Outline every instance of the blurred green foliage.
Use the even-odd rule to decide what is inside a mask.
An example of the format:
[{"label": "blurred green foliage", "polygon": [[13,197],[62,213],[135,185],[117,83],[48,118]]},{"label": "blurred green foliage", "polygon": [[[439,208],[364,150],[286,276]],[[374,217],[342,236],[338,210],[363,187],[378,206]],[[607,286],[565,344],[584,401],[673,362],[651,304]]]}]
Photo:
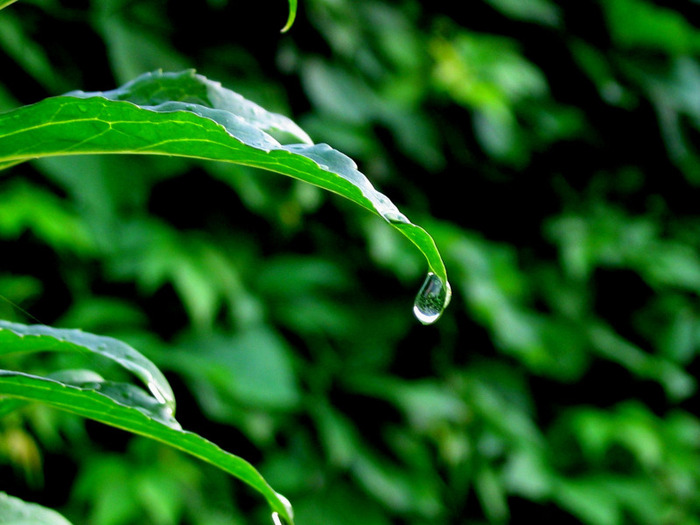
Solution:
[{"label": "blurred green foliage", "polygon": [[[381,221],[309,186],[240,167],[167,158],[71,157],[47,159],[0,172],[0,317],[74,327],[124,339],[154,360],[174,383],[182,424],[255,463],[269,482],[293,501],[299,525],[547,522],[596,524],[700,524],[700,434],[696,379],[700,333],[700,222],[698,214],[700,103],[700,4],[690,1],[615,0],[563,3],[540,0],[480,0],[468,3],[367,0],[303,0],[293,29],[280,35],[287,16],[286,2],[75,1],[23,0],[0,12],[0,110],[74,89],[108,90],[148,70],[194,68],[266,107],[293,117],[318,142],[326,142],[353,157],[376,186],[433,234],[446,260],[454,291],[452,304],[437,326],[421,327],[410,314],[411,301],[426,272],[419,255]],[[94,525],[268,523],[270,518],[258,500],[214,470],[157,445],[36,407],[0,420],[0,490],[60,509],[71,521]]]}]

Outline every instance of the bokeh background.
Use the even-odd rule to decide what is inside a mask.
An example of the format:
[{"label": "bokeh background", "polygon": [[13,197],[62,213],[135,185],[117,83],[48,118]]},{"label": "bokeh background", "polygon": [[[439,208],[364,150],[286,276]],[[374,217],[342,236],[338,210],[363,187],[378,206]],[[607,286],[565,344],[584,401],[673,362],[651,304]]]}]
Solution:
[{"label": "bokeh background", "polygon": [[[273,486],[293,501],[299,525],[388,525],[546,523],[685,525],[700,524],[700,433],[696,375],[700,362],[700,155],[700,3],[688,0],[606,0],[558,3],[548,0],[476,0],[465,2],[398,0],[302,0],[291,32],[279,34],[288,14],[286,1],[22,0],[0,12],[0,110],[74,90],[109,90],[146,71],[194,69],[270,109],[292,117],[318,142],[326,142],[355,159],[364,173],[414,221],[431,231],[445,258],[455,297],[439,323],[424,328],[411,315],[412,302],[427,270],[419,253],[385,223],[340,198],[274,174],[228,165],[167,158],[105,156],[44,159],[0,173],[0,318],[70,327],[123,338],[155,361],[174,384],[181,424],[254,463]],[[78,525],[223,525],[271,522],[260,497],[220,472],[152,442],[40,407],[32,407],[0,420],[0,490],[56,508]],[[4,363],[6,368],[76,366],[75,357],[54,355]],[[86,363],[111,375],[122,373],[101,362]]]}]

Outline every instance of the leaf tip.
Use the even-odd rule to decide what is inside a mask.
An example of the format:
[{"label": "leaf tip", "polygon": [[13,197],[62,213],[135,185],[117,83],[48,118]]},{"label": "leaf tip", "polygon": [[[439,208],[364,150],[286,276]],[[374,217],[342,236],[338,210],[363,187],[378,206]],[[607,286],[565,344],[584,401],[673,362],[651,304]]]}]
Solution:
[{"label": "leaf tip", "polygon": [[291,28],[294,22],[296,17],[297,5],[297,0],[289,0],[289,13],[287,21],[285,25],[280,32],[285,34]]}]

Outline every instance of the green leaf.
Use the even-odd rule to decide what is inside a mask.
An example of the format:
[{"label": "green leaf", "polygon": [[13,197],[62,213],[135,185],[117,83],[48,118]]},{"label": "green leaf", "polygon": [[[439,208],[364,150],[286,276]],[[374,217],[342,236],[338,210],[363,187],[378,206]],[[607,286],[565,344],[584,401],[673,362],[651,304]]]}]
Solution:
[{"label": "green leaf", "polygon": [[5,525],[72,525],[67,520],[55,511],[45,508],[39,505],[25,502],[0,491],[0,524]]},{"label": "green leaf", "polygon": [[[325,144],[313,144],[307,134],[288,118],[267,111],[232,91],[190,70],[178,73],[147,73],[118,89],[106,92],[74,92],[0,114],[0,167],[39,157],[82,154],[141,154],[170,155],[243,164],[276,172],[307,182],[342,196],[383,218],[409,239],[425,256],[431,272],[448,288],[446,269],[433,239],[426,231],[410,222],[386,196],[377,191],[349,157]],[[443,308],[449,300],[449,295],[443,295]],[[431,315],[431,322],[438,318]]]},{"label": "green leaf", "polygon": [[54,380],[12,371],[0,370],[0,395],[27,401],[37,402],[159,441],[209,463],[219,468],[244,482],[264,496],[273,512],[277,513],[290,523],[293,523],[291,507],[285,498],[274,491],[253,466],[241,458],[223,450],[216,445],[196,434],[174,428],[152,417],[143,410],[130,405],[130,398],[123,396],[124,392],[119,390],[122,386],[110,384],[102,392],[96,384],[86,387],[70,385]]},{"label": "green leaf", "polygon": [[143,381],[158,402],[166,405],[173,414],[175,409],[175,401],[173,392],[167,380],[159,369],[149,360],[130,346],[113,338],[95,335],[78,330],[66,329],[58,329],[42,325],[26,325],[0,320],[0,355],[46,351],[86,352],[98,354],[116,362]]},{"label": "green leaf", "polygon": [[297,5],[297,0],[289,0],[289,12],[287,21],[285,25],[281,31],[283,33],[288,31],[292,26],[296,17]]}]

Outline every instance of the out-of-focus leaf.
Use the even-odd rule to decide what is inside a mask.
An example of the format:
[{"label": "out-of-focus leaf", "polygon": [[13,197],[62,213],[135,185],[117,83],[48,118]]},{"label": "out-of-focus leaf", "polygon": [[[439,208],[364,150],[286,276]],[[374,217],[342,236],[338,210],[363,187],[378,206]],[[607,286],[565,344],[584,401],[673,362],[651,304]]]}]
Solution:
[{"label": "out-of-focus leaf", "polygon": [[54,195],[39,187],[25,183],[19,182],[6,186],[0,194],[2,198],[0,205],[0,235],[6,238],[17,238],[28,229],[38,237],[58,250],[72,251],[81,254],[90,254],[94,249],[94,242],[86,226],[69,206]]},{"label": "out-of-focus leaf", "polygon": [[35,504],[25,502],[19,499],[0,492],[0,524],[7,525],[71,525],[68,521],[57,512]]},{"label": "out-of-focus leaf", "polygon": [[1,418],[23,407],[25,403],[21,401],[14,399],[4,398],[0,400],[0,418]]},{"label": "out-of-focus leaf", "polygon": [[99,525],[116,525],[144,518],[142,509],[132,487],[134,473],[133,466],[125,462],[123,458],[109,457],[89,458],[74,489],[75,498],[90,503],[90,520]]},{"label": "out-of-focus leaf", "polygon": [[[53,92],[59,92],[67,88],[59,73],[55,71],[45,50],[30,37],[26,35],[14,12],[10,10],[3,13],[0,19],[0,47],[17,62],[22,65],[24,70],[30,74],[47,89]],[[15,0],[9,2],[0,0],[0,10]]]},{"label": "out-of-focus leaf", "polygon": [[359,484],[370,494],[389,508],[402,512],[416,512],[430,519],[437,519],[443,511],[442,505],[438,496],[438,482],[436,478],[430,477],[425,477],[418,479],[409,475],[402,469],[390,463],[380,456],[361,452],[351,464],[351,471]]},{"label": "out-of-focus leaf", "polygon": [[571,44],[571,50],[574,57],[579,63],[591,81],[595,83],[600,95],[607,103],[624,107],[630,107],[634,101],[633,95],[627,90],[623,86],[617,78],[609,59],[605,54],[594,47],[582,41],[573,41]]},{"label": "out-of-focus leaf", "polygon": [[693,53],[700,49],[700,36],[695,28],[688,21],[681,12],[656,5],[645,0],[611,0],[601,4],[607,15],[611,35],[621,46],[633,48],[638,47],[673,53]]},{"label": "out-of-focus leaf", "polygon": [[622,365],[631,372],[640,376],[658,381],[664,388],[669,396],[674,399],[685,399],[697,390],[697,381],[680,367],[666,360],[648,354],[638,347],[618,335],[607,326],[590,326],[589,335],[596,351],[607,358]]},{"label": "out-of-focus leaf", "polygon": [[438,496],[439,481],[436,476],[426,474],[420,479],[412,478],[398,465],[379,455],[367,448],[356,431],[345,417],[327,406],[322,406],[316,411],[317,421],[323,442],[336,466],[347,469],[367,492],[390,508],[400,512],[415,512],[429,519],[436,519],[444,510]]},{"label": "out-of-focus leaf", "polygon": [[[6,111],[18,106],[18,102],[8,91],[4,86],[0,85],[0,112]],[[5,169],[0,167],[0,170]]]},{"label": "out-of-focus leaf", "polygon": [[94,297],[76,301],[66,315],[62,317],[59,324],[63,326],[81,326],[83,330],[95,333],[103,332],[124,326],[131,327],[143,325],[146,321],[145,314],[132,304],[119,299],[104,297]]},{"label": "out-of-focus leaf", "polygon": [[94,27],[101,35],[105,45],[110,64],[115,76],[120,83],[133,79],[144,72],[159,68],[178,70],[189,67],[189,60],[177,52],[169,42],[169,36],[166,32],[169,26],[151,22],[164,12],[154,4],[144,3],[138,6],[141,9],[136,9],[121,0],[105,0],[94,6]]},{"label": "out-of-focus leaf", "polygon": [[447,422],[453,422],[458,423],[468,418],[469,410],[463,401],[446,387],[429,380],[412,382],[405,382],[386,377],[357,377],[352,380],[350,387],[360,393],[388,400],[403,410],[411,424],[421,431],[435,430],[438,426]]},{"label": "out-of-focus leaf", "polygon": [[368,85],[357,76],[341,68],[335,67],[320,60],[309,60],[304,63],[304,67],[302,72],[308,94],[320,110],[346,122],[358,124],[375,118],[380,111],[381,101]]},{"label": "out-of-focus leaf", "polygon": [[659,421],[643,407],[632,403],[627,403],[617,407],[608,413],[593,409],[578,408],[571,418],[571,428],[579,442],[582,450],[592,464],[598,464],[603,461],[607,452],[615,446],[620,446],[628,450],[638,463],[646,468],[656,468],[664,462],[664,447],[659,429]]},{"label": "out-of-focus leaf", "polygon": [[307,525],[355,525],[359,523],[366,525],[389,525],[391,521],[382,508],[377,504],[368,499],[364,494],[358,492],[356,488],[349,484],[337,483],[334,485],[326,488],[314,498],[300,498],[295,508],[299,523]]},{"label": "out-of-focus leaf", "polygon": [[523,495],[528,498],[539,501],[550,495],[553,484],[554,475],[545,455],[539,450],[529,447],[523,447],[523,449],[515,452],[509,458],[503,472],[503,483],[510,492]]},{"label": "out-of-focus leaf", "polygon": [[14,320],[20,320],[25,311],[21,306],[24,302],[33,298],[39,295],[42,288],[42,284],[39,280],[27,275],[18,275],[4,274],[0,273],[0,318]]},{"label": "out-of-focus leaf", "polygon": [[[285,342],[276,334],[264,328],[251,328],[241,333],[230,336],[216,335],[183,340],[179,346],[187,351],[170,352],[167,358],[169,365],[191,380],[204,383],[228,397],[228,410],[236,410],[232,403],[236,402],[248,407],[272,409],[289,409],[297,405],[300,399],[299,387],[290,360],[290,354]],[[212,401],[210,394],[201,392],[202,403],[206,408]]]},{"label": "out-of-focus leaf", "polygon": [[507,521],[509,516],[509,512],[503,487],[495,471],[488,466],[484,466],[475,473],[474,481],[475,491],[486,516],[493,522],[500,522]]},{"label": "out-of-focus leaf", "polygon": [[[0,427],[0,460],[5,464],[9,464],[14,469],[22,473],[26,485],[33,488],[40,488],[46,480],[43,474],[43,460],[38,441],[28,430],[21,427],[14,426],[11,421],[5,421]],[[3,398],[2,406],[16,400]]]},{"label": "out-of-focus leaf", "polygon": [[584,523],[591,525],[617,525],[622,523],[622,514],[619,502],[615,498],[606,488],[605,483],[606,479],[592,476],[575,479],[571,478],[561,480],[554,493],[554,499],[561,506],[575,515]]},{"label": "out-of-focus leaf", "polygon": [[97,525],[119,524],[147,519],[166,525],[177,524],[186,503],[180,484],[183,476],[182,463],[178,462],[172,466],[181,468],[168,473],[158,467],[158,462],[152,467],[134,462],[130,455],[126,458],[122,456],[99,456],[88,459],[80,474],[74,489],[75,497],[90,506],[89,519]]},{"label": "out-of-focus leaf", "polygon": [[544,97],[548,91],[547,81],[537,67],[522,56],[515,43],[510,39],[455,30],[453,35],[431,41],[431,52],[435,60],[434,74],[435,85],[446,93],[457,103],[473,111],[474,131],[483,148],[490,156],[517,165],[523,165],[530,154],[531,136],[518,122],[520,106]]},{"label": "out-of-focus leaf", "polygon": [[324,403],[316,407],[312,412],[315,418],[318,429],[320,440],[326,451],[327,456],[333,465],[338,467],[347,468],[352,464],[353,460],[356,455],[358,446],[356,432],[349,421],[332,408]]},{"label": "out-of-focus leaf", "polygon": [[537,22],[546,25],[557,26],[560,21],[560,12],[556,5],[548,0],[488,0],[486,1],[511,18]]},{"label": "out-of-focus leaf", "polygon": [[596,266],[626,268],[632,268],[653,286],[677,286],[693,291],[700,291],[700,258],[693,247],[664,238],[651,218],[646,216],[627,217],[619,208],[597,209],[586,216],[562,215],[548,224],[548,233],[559,245],[564,268],[575,278],[586,278]]},{"label": "out-of-focus leaf", "polygon": [[[234,509],[223,501],[222,495],[231,490],[226,474],[208,466],[199,465],[196,460],[152,440],[131,439],[125,451],[88,456],[78,471],[70,498],[81,506],[81,517],[95,525],[113,525],[147,521],[164,525],[173,525],[189,520],[199,524],[218,523],[205,515],[224,511],[232,522],[238,523],[240,519]],[[201,519],[192,520],[192,514],[202,513]],[[204,512],[203,506],[211,507],[211,512]]]}]

